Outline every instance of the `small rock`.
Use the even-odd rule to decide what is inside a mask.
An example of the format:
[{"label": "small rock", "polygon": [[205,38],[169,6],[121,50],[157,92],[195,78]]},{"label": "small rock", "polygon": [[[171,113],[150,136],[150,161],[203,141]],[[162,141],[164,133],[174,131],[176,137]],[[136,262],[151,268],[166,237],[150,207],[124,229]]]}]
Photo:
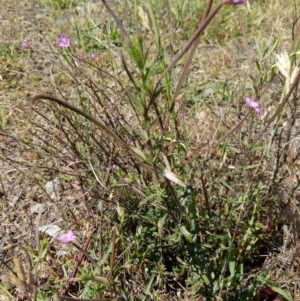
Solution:
[{"label": "small rock", "polygon": [[50,181],[46,183],[45,188],[46,192],[48,195],[52,195],[52,193],[60,193],[62,190],[62,186],[59,180],[59,179],[56,178],[52,181]]},{"label": "small rock", "polygon": [[45,204],[39,203],[36,204],[30,208],[30,210],[31,214],[38,213],[44,213],[46,210],[47,209]]},{"label": "small rock", "polygon": [[38,231],[43,232],[47,234],[52,237],[56,236],[63,230],[58,226],[53,224],[49,224],[49,225],[40,226],[38,229]]},{"label": "small rock", "polygon": [[203,92],[203,96],[204,98],[208,98],[214,95],[214,90],[210,87],[206,88]]}]

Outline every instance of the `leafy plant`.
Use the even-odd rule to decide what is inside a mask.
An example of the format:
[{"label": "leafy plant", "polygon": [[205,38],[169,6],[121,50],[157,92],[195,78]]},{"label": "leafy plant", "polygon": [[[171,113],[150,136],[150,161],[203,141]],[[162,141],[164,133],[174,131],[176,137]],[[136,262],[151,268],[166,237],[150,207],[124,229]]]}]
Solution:
[{"label": "leafy plant", "polygon": [[[278,241],[278,230],[289,218],[282,215],[282,208],[288,208],[281,195],[294,200],[299,183],[293,184],[291,191],[285,194],[284,179],[290,174],[299,155],[298,151],[289,162],[287,155],[297,114],[296,101],[293,109],[286,107],[292,94],[296,94],[300,75],[292,72],[297,56],[295,51],[290,55],[276,56],[282,66],[276,65],[286,80],[279,89],[283,94],[272,115],[264,101],[265,89],[277,78],[274,57],[279,41],[267,45],[263,42],[257,43],[258,55],[252,63],[249,49],[240,54],[248,64],[247,72],[233,80],[215,81],[205,90],[205,82],[210,83],[210,79],[201,81],[198,89],[193,77],[198,71],[192,63],[200,40],[211,35],[216,39],[224,34],[216,24],[223,24],[227,28],[225,40],[233,36],[243,36],[244,44],[248,46],[243,19],[251,23],[249,12],[243,10],[236,19],[231,4],[241,4],[246,1],[223,0],[215,4],[208,0],[200,18],[193,20],[192,24],[198,23],[196,30],[179,50],[175,41],[186,15],[195,16],[194,8],[197,4],[192,1],[184,6],[177,2],[172,9],[169,2],[158,2],[162,12],[156,8],[154,1],[149,0],[144,3],[128,0],[128,8],[134,17],[130,30],[107,1],[102,1],[115,23],[110,23],[105,38],[97,39],[99,27],[94,25],[86,31],[76,25],[77,43],[67,35],[61,33],[54,52],[49,54],[59,76],[53,76],[57,94],[36,94],[30,101],[32,141],[22,139],[24,146],[34,152],[39,169],[44,169],[47,157],[55,168],[49,170],[68,187],[68,193],[55,197],[67,200],[62,215],[68,232],[59,237],[60,242],[78,253],[58,259],[61,269],[45,259],[57,240],[42,239],[38,241],[38,249],[30,251],[35,263],[35,278],[39,278],[44,267],[51,270],[52,281],[57,298],[79,298],[141,300],[151,299],[162,300],[162,294],[168,300],[180,299],[183,295],[192,300],[255,300],[275,293],[292,300],[287,288],[276,282],[263,259]],[[165,42],[163,13],[176,28]],[[290,122],[290,131],[284,131],[285,110],[294,122]],[[31,55],[40,55],[27,40],[23,51],[31,50]],[[48,295],[46,286],[33,296],[43,299]],[[191,90],[196,91],[197,101],[185,99]],[[60,87],[59,80],[67,81],[69,89]],[[61,9],[68,8],[59,1],[54,6]],[[195,121],[200,114],[203,123]],[[242,34],[235,33],[241,27]],[[277,139],[278,132],[283,135]]]}]

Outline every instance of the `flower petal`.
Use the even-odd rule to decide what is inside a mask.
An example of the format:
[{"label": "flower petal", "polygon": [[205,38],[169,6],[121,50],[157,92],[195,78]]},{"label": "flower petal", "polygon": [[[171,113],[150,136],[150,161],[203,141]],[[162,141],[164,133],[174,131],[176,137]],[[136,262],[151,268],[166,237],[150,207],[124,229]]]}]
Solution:
[{"label": "flower petal", "polygon": [[27,40],[24,40],[22,43],[22,49],[25,50],[30,48],[29,43],[28,44]]},{"label": "flower petal", "polygon": [[251,110],[252,107],[252,100],[247,96],[245,96],[244,99],[246,103]]},{"label": "flower petal", "polygon": [[257,112],[257,114],[260,116],[262,113],[262,109],[259,105],[255,107],[252,108]]},{"label": "flower petal", "polygon": [[246,103],[250,110],[255,110],[258,115],[261,115],[262,113],[262,109],[259,103],[251,100],[248,96],[245,96],[244,99]]},{"label": "flower petal", "polygon": [[67,36],[61,33],[59,36],[59,40],[57,44],[58,47],[64,48],[68,48],[70,47],[70,43],[71,41],[70,37]]},{"label": "flower petal", "polygon": [[291,84],[293,84],[294,80],[295,82],[296,77],[298,74],[299,71],[300,73],[300,68],[297,66],[296,66],[293,71],[291,75]]},{"label": "flower petal", "polygon": [[97,58],[97,54],[95,53],[91,53],[90,56],[91,59],[96,60]]},{"label": "flower petal", "polygon": [[276,65],[282,75],[286,78],[288,77],[287,71],[286,70],[279,61],[278,63],[277,61]]},{"label": "flower petal", "polygon": [[76,239],[76,237],[71,229],[69,230],[68,230],[67,234],[64,234],[60,235],[59,240],[62,244],[66,244],[72,242]]},{"label": "flower petal", "polygon": [[246,0],[226,0],[222,3],[226,4],[230,4],[237,5],[242,4],[246,2]]},{"label": "flower petal", "polygon": [[242,4],[246,2],[246,0],[233,0],[232,3],[233,4],[237,5]]}]

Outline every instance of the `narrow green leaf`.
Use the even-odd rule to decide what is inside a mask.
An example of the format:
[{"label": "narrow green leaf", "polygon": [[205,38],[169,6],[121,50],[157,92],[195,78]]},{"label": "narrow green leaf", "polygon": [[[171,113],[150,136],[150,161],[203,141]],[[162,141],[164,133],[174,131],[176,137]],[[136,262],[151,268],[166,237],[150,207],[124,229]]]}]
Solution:
[{"label": "narrow green leaf", "polygon": [[146,163],[151,164],[152,164],[152,161],[150,156],[143,152],[138,148],[134,147],[132,147],[132,151],[136,152],[134,153],[136,154],[146,162]]},{"label": "narrow green leaf", "polygon": [[289,301],[293,301],[293,299],[291,295],[283,290],[278,286],[274,284],[270,281],[262,277],[258,276],[258,280],[262,282],[263,284],[268,286],[273,290],[284,297],[285,298]]},{"label": "narrow green leaf", "polygon": [[257,164],[256,164],[245,167],[245,170],[253,169],[257,168],[260,164],[261,163]]},{"label": "narrow green leaf", "polygon": [[193,241],[193,237],[191,233],[187,230],[185,226],[181,226],[180,229],[181,232],[188,241],[190,243],[194,242]]},{"label": "narrow green leaf", "polygon": [[[112,245],[110,244],[107,250],[104,254],[100,261],[99,260],[98,264],[92,273],[92,275],[91,277],[95,276],[99,273],[100,269],[100,268],[107,259],[110,254],[112,249]],[[80,296],[81,298],[88,297],[88,292],[93,281],[94,280],[89,280],[85,285],[83,290]]]},{"label": "narrow green leaf", "polygon": [[236,265],[236,261],[235,250],[233,247],[230,251],[229,260],[229,266],[228,264],[229,268],[230,274],[232,276],[234,276],[236,271],[235,269]]},{"label": "narrow green leaf", "polygon": [[148,297],[150,289],[152,285],[153,281],[155,277],[155,274],[152,274],[152,275],[143,293],[143,295],[141,299],[141,301],[145,301]]}]

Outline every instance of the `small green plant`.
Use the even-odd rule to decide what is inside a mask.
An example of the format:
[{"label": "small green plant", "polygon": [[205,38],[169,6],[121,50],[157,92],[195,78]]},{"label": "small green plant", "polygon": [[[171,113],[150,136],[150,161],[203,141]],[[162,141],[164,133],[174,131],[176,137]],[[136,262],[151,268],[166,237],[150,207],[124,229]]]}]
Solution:
[{"label": "small green plant", "polygon": [[[292,282],[284,287],[281,279],[275,279],[265,259],[278,239],[279,229],[289,219],[282,213],[288,206],[282,199],[294,200],[299,181],[286,192],[285,181],[296,169],[294,164],[299,156],[299,150],[290,160],[287,154],[297,116],[297,102],[293,102],[294,107],[287,107],[291,94],[297,100],[297,87],[300,77],[296,64],[297,52],[274,56],[279,40],[267,45],[263,42],[257,43],[258,55],[253,64],[249,49],[237,52],[248,64],[247,72],[224,81],[205,79],[198,83],[193,77],[199,70],[192,63],[200,40],[205,31],[217,39],[221,35],[229,39],[232,33],[242,29],[243,42],[247,46],[247,37],[242,19],[251,22],[248,11],[239,10],[239,20],[232,12],[238,4],[244,4],[246,0],[207,1],[201,18],[187,24],[199,22],[196,30],[179,50],[175,38],[188,33],[177,33],[186,16],[194,16],[192,2],[182,6],[181,2],[172,7],[168,1],[156,3],[152,0],[141,2],[128,0],[128,8],[134,17],[133,27],[129,29],[106,0],[102,2],[115,23],[110,22],[105,36],[98,37],[100,31],[98,25],[83,29],[76,25],[76,35],[60,33],[55,52],[48,54],[57,69],[53,77],[57,94],[38,94],[30,99],[31,139],[23,138],[23,145],[33,153],[35,166],[44,169],[49,164],[48,175],[62,181],[67,193],[47,196],[50,203],[60,207],[61,222],[68,231],[57,238],[41,238],[30,252],[34,265],[35,281],[26,288],[33,300],[52,298],[73,300],[71,298],[131,300],[179,300],[186,298],[193,300],[262,300],[281,295],[287,300],[293,300],[289,292]],[[285,79],[282,94],[272,115],[264,100],[264,90],[276,79],[275,58],[277,67]],[[162,17],[155,3],[176,28],[167,32],[169,41],[165,41]],[[41,54],[25,39],[21,49],[30,52],[30,58]],[[56,9],[71,8],[73,1],[51,1]],[[225,18],[229,29],[224,33],[212,21],[223,22]],[[286,113],[291,121],[289,129],[285,127]],[[45,269],[48,277],[45,284],[41,284]],[[194,100],[187,99],[191,90],[195,91]],[[67,81],[68,87],[62,88],[59,81]],[[208,93],[204,91],[206,83],[210,84]],[[62,256],[48,258],[53,252]],[[196,116],[202,116],[202,123],[196,121]],[[38,182],[44,190],[41,177]],[[47,105],[47,113],[41,109]]]},{"label": "small green plant", "polygon": [[5,130],[10,117],[12,114],[12,113],[9,108],[3,108],[3,109],[0,116],[0,130]]},{"label": "small green plant", "polygon": [[[48,0],[46,1],[50,1],[51,5],[56,9],[58,10],[59,9],[63,10],[66,9],[71,9],[75,7],[79,4],[79,1],[77,0]],[[48,3],[44,1],[46,0],[41,0],[40,3],[41,6],[45,6],[46,3]]]}]

